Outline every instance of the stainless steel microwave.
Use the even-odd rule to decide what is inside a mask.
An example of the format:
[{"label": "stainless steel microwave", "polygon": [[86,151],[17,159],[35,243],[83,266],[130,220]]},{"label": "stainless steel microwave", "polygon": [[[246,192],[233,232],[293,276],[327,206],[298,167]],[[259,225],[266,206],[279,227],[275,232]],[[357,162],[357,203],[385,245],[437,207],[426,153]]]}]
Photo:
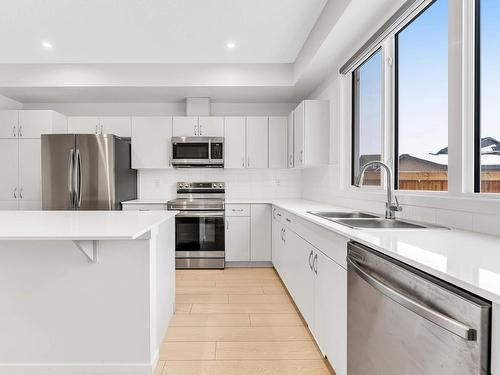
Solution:
[{"label": "stainless steel microwave", "polygon": [[179,168],[198,167],[202,167],[223,168],[224,164],[224,153],[223,137],[172,137],[172,165]]}]

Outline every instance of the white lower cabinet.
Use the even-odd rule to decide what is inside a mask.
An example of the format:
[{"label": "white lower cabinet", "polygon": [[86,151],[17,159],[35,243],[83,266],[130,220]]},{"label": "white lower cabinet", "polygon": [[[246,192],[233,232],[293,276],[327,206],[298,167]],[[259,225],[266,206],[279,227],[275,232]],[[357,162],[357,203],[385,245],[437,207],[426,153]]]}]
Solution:
[{"label": "white lower cabinet", "polygon": [[226,216],[225,243],[225,258],[227,262],[248,262],[250,259],[250,217],[239,216],[229,217]]},{"label": "white lower cabinet", "polygon": [[[272,253],[273,264],[284,283],[317,342],[322,352],[328,359],[337,375],[346,375],[347,371],[347,270],[301,236],[309,237],[311,233],[311,228],[302,227],[296,220],[290,220],[288,214],[273,206],[272,242],[273,246]],[[318,227],[314,236],[323,237],[329,241],[323,241],[336,249],[328,249],[328,253],[346,254],[348,240],[340,236],[331,242],[332,233]]]},{"label": "white lower cabinet", "polygon": [[261,261],[271,261],[271,206],[267,204],[252,204],[250,212],[250,234],[251,232],[250,241],[251,246],[250,255],[250,260],[254,262]]},{"label": "white lower cabinet", "polygon": [[225,211],[226,226],[225,235],[225,240],[226,262],[272,262],[271,206],[268,204],[226,204]]},{"label": "white lower cabinet", "polygon": [[321,252],[317,250],[314,261],[314,268],[316,276],[314,284],[314,323],[313,334],[323,353],[328,359],[335,371],[337,375],[347,374],[347,271]]}]

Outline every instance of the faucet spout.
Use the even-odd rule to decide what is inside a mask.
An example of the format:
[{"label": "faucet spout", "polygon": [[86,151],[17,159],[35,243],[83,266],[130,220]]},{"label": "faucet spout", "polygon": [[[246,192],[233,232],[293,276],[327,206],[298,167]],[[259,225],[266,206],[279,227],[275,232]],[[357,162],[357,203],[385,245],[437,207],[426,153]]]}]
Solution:
[{"label": "faucet spout", "polygon": [[389,219],[396,219],[395,212],[398,211],[402,211],[402,207],[400,206],[397,198],[393,192],[393,184],[392,171],[387,164],[380,161],[371,161],[362,166],[359,174],[353,186],[360,188],[363,184],[364,177],[366,170],[372,167],[378,166],[384,169],[386,174],[386,187],[387,193],[386,210],[385,217]]}]

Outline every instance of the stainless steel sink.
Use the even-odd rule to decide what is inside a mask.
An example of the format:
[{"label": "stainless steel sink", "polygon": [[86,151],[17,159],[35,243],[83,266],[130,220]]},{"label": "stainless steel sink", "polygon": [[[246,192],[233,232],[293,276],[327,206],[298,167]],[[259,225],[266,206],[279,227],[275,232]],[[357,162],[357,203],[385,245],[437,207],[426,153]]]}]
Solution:
[{"label": "stainless steel sink", "polygon": [[312,211],[308,211],[308,213],[312,214],[319,217],[330,220],[335,219],[340,219],[344,218],[355,219],[359,218],[360,219],[374,218],[378,218],[378,216],[361,212],[324,212]]},{"label": "stainless steel sink", "polygon": [[368,219],[337,219],[332,221],[352,228],[359,229],[416,229],[429,228],[429,226],[422,225],[396,219],[374,218]]}]

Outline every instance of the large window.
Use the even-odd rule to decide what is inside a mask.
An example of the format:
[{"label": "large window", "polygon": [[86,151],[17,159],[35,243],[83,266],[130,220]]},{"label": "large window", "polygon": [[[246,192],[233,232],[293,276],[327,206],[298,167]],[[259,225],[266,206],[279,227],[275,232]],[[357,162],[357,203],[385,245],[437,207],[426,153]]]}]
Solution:
[{"label": "large window", "polygon": [[500,0],[480,0],[478,10],[478,23],[476,27],[477,46],[476,65],[477,73],[476,80],[477,88],[476,127],[475,148],[476,146],[475,192],[500,193]]},{"label": "large window", "polygon": [[[353,114],[352,118],[353,122],[352,133],[352,183],[359,173],[361,166],[370,161],[381,159],[382,145],[382,66],[381,51],[378,50],[352,73],[353,97]],[[364,182],[365,185],[380,185],[380,170],[374,169],[366,171]]]},{"label": "large window", "polygon": [[448,0],[436,0],[403,29],[396,34],[396,126],[397,188],[404,190],[423,190],[444,191],[448,190]]}]

